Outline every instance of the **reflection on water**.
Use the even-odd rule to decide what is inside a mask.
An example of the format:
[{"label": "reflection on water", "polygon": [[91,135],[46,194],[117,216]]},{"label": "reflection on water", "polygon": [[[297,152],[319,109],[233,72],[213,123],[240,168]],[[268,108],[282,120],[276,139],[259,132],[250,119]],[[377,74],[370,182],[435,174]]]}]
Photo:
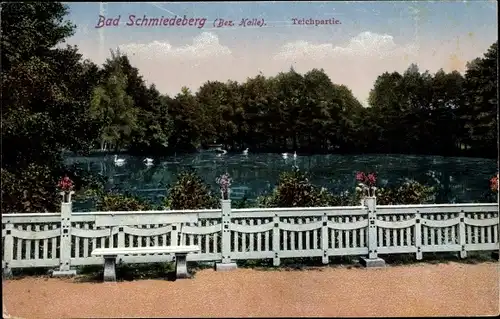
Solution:
[{"label": "reflection on water", "polygon": [[188,155],[154,158],[153,165],[145,166],[144,158],[122,155],[126,162],[121,166],[115,166],[112,156],[100,157],[67,157],[67,164],[76,164],[80,167],[105,175],[109,180],[109,187],[115,187],[121,190],[126,190],[159,203],[165,195],[167,186],[174,183],[177,174],[189,168],[195,169],[200,176],[217,191],[215,178],[228,171],[233,180],[232,199],[239,199],[245,196],[251,200],[262,194],[269,191],[274,187],[280,172],[291,169],[295,164],[302,170],[308,171],[314,184],[325,187],[337,193],[346,190],[352,190],[355,186],[354,175],[356,171],[375,171],[379,177],[379,186],[389,186],[400,183],[406,179],[413,179],[425,184],[436,187],[437,191],[436,203],[471,202],[482,201],[489,189],[489,179],[496,170],[496,162],[490,159],[464,158],[450,158],[430,156],[390,155],[318,155],[284,159],[278,154],[228,154],[220,156],[212,152],[202,152]]}]

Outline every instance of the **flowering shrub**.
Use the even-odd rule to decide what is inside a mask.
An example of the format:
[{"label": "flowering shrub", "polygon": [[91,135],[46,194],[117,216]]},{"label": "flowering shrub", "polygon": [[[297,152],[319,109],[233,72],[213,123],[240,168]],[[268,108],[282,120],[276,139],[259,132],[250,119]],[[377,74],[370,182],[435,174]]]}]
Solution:
[{"label": "flowering shrub", "polygon": [[376,174],[374,173],[365,174],[364,172],[357,172],[356,175],[356,179],[359,183],[358,182],[358,187],[356,187],[356,191],[362,193],[363,195],[370,196],[375,196],[376,186],[375,188],[376,180]]},{"label": "flowering shrub", "polygon": [[231,179],[228,173],[226,173],[215,179],[220,188],[222,195],[223,199],[227,200],[228,198],[229,200],[229,189],[231,185]]},{"label": "flowering shrub", "polygon": [[74,187],[73,182],[67,175],[60,180],[58,184],[58,188],[63,192],[68,192],[72,191]]},{"label": "flowering shrub", "polygon": [[490,188],[494,193],[498,192],[499,182],[498,176],[499,178],[498,172],[497,175],[491,178],[490,181]]}]

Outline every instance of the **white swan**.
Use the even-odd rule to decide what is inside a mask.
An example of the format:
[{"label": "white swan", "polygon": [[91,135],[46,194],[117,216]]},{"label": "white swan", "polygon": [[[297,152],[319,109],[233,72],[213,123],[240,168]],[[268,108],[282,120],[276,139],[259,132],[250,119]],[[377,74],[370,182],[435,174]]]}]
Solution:
[{"label": "white swan", "polygon": [[143,160],[147,166],[153,165],[153,159],[149,158],[146,158]]},{"label": "white swan", "polygon": [[114,161],[115,165],[123,165],[125,163],[125,159],[120,159],[119,160],[118,155],[114,155]]},{"label": "white swan", "polygon": [[288,158],[288,153],[282,153],[282,157],[285,159]]},{"label": "white swan", "polygon": [[221,155],[227,154],[227,151],[220,148],[216,148],[215,151],[217,154],[223,154]]},{"label": "white swan", "polygon": [[218,157],[222,157],[220,156],[227,154],[227,151],[225,150],[220,150],[218,151],[216,156]]},{"label": "white swan", "polygon": [[296,150],[293,155],[294,159],[298,158],[297,157],[297,155]]},{"label": "white swan", "polygon": [[246,148],[243,152],[243,155],[248,155],[249,149],[250,148]]}]

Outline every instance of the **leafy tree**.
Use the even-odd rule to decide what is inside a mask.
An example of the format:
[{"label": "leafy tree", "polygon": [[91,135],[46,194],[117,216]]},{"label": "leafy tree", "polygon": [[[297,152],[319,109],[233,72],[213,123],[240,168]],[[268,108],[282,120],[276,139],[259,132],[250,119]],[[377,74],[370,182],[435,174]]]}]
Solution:
[{"label": "leafy tree", "polygon": [[468,65],[465,77],[466,79],[465,88],[466,102],[464,108],[463,116],[466,121],[466,125],[470,138],[470,143],[476,154],[484,154],[490,156],[496,156],[496,141],[498,137],[496,112],[498,112],[498,101],[497,97],[498,83],[497,65],[498,53],[498,42],[494,42],[482,58],[478,58]]},{"label": "leafy tree", "polygon": [[1,37],[2,55],[1,81],[3,90],[2,113],[2,167],[4,176],[11,176],[6,181],[12,181],[15,185],[7,185],[3,183],[2,208],[8,211],[52,211],[56,209],[58,200],[55,194],[55,184],[62,171],[61,150],[69,150],[79,152],[88,151],[96,135],[97,131],[88,114],[91,89],[96,80],[97,67],[92,62],[84,61],[75,47],[62,47],[65,38],[73,34],[74,26],[64,19],[68,8],[57,1],[47,3],[2,3]]},{"label": "leafy tree", "polygon": [[171,117],[173,122],[174,134],[170,135],[169,145],[173,148],[180,151],[193,151],[200,147],[202,142],[204,132],[203,123],[203,113],[200,104],[188,88],[183,87],[181,91],[174,99],[169,101],[169,114]]},{"label": "leafy tree", "polygon": [[139,153],[150,152],[156,153],[162,152],[168,148],[168,141],[172,133],[173,125],[171,119],[168,114],[168,100],[166,96],[162,96],[153,83],[148,88],[138,69],[132,66],[127,55],[123,54],[118,50],[112,54],[114,64],[110,61],[103,66],[102,74],[104,78],[108,77],[114,72],[116,67],[115,63],[119,65],[122,72],[126,79],[125,92],[132,99],[134,111],[136,115],[135,125],[131,125],[131,132],[128,138],[123,139],[123,146],[133,152]]},{"label": "leafy tree", "polygon": [[55,51],[52,49],[57,45],[65,42],[65,38],[73,35],[76,27],[69,20],[63,20],[69,9],[60,2],[34,3],[17,3],[1,2],[2,16],[1,24],[2,32],[0,36],[2,47],[1,53],[2,61],[2,73],[8,73],[14,66],[30,60],[35,56],[42,57],[46,57]]},{"label": "leafy tree", "polygon": [[127,145],[130,140],[130,136],[137,125],[138,110],[134,106],[134,100],[126,93],[127,82],[127,78],[124,74],[120,59],[120,55],[112,52],[112,57],[106,61],[110,66],[111,70],[100,85],[94,89],[92,96],[91,111],[92,119],[100,124],[100,139],[101,149],[105,149],[108,144],[116,150]]}]

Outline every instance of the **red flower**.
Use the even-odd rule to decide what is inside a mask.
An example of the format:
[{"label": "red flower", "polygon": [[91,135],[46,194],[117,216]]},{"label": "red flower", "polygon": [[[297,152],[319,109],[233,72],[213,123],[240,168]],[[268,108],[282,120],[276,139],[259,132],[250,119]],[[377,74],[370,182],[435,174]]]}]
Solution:
[{"label": "red flower", "polygon": [[364,172],[357,172],[356,175],[356,180],[363,183],[364,181],[365,183],[366,178],[367,178]]},{"label": "red flower", "polygon": [[375,173],[372,173],[368,174],[367,178],[367,182],[369,185],[370,186],[374,186],[376,182],[376,175]]},{"label": "red flower", "polygon": [[357,172],[356,175],[356,180],[366,186],[372,187],[375,186],[376,182],[376,174],[374,173],[366,174],[363,172]]},{"label": "red flower", "polygon": [[71,179],[67,176],[65,176],[59,181],[58,186],[59,187],[61,191],[68,192],[72,190],[73,188],[73,183]]},{"label": "red flower", "polygon": [[490,181],[490,187],[493,192],[498,192],[499,181],[498,178],[498,173],[497,175],[491,178]]}]

